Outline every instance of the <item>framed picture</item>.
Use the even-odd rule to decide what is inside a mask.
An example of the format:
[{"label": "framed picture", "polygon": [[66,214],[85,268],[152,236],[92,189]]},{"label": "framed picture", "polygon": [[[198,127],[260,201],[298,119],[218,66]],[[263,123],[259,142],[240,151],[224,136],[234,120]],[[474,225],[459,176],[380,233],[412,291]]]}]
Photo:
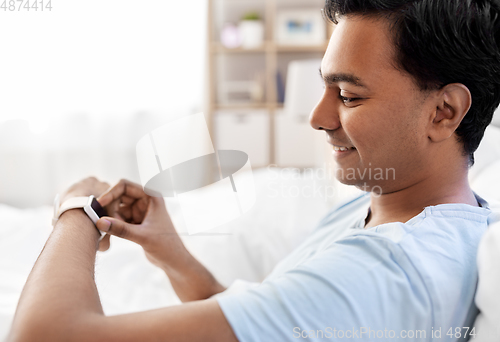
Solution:
[{"label": "framed picture", "polygon": [[295,9],[291,10],[282,10],[278,12],[276,24],[276,40],[278,45],[296,45],[307,46],[324,44],[326,37],[326,24],[324,19],[320,10],[314,9]]}]

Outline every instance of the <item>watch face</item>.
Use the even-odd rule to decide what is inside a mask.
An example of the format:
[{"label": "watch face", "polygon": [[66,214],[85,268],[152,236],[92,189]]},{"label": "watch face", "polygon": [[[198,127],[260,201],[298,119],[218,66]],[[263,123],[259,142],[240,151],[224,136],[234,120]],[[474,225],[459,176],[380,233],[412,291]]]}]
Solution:
[{"label": "watch face", "polygon": [[108,216],[107,212],[94,197],[91,203],[91,206],[94,211],[98,216],[100,218],[104,216]]}]

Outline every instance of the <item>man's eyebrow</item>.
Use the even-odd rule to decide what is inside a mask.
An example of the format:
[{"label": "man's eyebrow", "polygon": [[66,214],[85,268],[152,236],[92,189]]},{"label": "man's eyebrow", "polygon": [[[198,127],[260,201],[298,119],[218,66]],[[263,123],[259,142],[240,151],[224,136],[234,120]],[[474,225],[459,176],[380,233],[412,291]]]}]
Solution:
[{"label": "man's eyebrow", "polygon": [[362,83],[359,77],[354,76],[356,75],[350,74],[341,73],[335,74],[331,74],[323,75],[323,74],[320,67],[319,72],[319,73],[322,79],[324,80],[325,84],[329,85],[341,82],[344,82],[352,84],[358,87],[368,88],[367,87],[367,86]]}]

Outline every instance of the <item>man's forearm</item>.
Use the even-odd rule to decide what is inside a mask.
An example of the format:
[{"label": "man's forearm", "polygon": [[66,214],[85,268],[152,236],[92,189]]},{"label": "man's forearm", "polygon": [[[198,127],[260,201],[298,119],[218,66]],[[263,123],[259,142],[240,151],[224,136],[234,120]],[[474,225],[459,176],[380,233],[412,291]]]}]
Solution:
[{"label": "man's forearm", "polygon": [[168,276],[174,290],[181,301],[185,302],[206,299],[225,290],[225,289],[205,267],[186,250],[175,262],[168,265],[163,265],[162,268]]},{"label": "man's forearm", "polygon": [[[89,317],[104,315],[94,280],[94,269],[98,240],[98,234],[94,225],[81,209],[74,209],[63,214],[53,231],[29,276],[22,293],[13,323],[10,337],[14,340],[29,340],[30,335],[42,333],[58,335],[57,329],[69,329],[74,319],[84,320]],[[65,323],[70,324],[65,328]],[[48,337],[53,335],[43,335]]]}]

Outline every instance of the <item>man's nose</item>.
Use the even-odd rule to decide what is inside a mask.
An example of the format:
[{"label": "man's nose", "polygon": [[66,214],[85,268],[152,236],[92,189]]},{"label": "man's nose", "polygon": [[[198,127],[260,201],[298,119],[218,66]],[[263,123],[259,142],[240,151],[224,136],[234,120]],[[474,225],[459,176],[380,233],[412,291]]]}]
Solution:
[{"label": "man's nose", "polygon": [[340,123],[338,109],[338,104],[332,96],[327,94],[327,91],[325,91],[321,99],[316,106],[312,111],[309,117],[310,124],[314,129],[319,130],[333,131],[340,127]]}]

